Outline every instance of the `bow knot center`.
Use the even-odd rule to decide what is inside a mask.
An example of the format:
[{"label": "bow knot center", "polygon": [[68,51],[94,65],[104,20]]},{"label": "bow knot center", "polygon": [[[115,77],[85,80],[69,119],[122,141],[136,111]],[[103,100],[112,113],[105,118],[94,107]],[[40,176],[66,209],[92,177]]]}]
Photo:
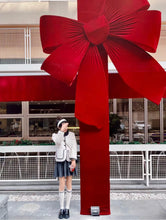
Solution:
[{"label": "bow knot center", "polygon": [[84,30],[89,41],[93,44],[98,45],[104,42],[107,38],[109,34],[109,25],[107,20],[105,16],[103,15],[99,17],[93,20],[92,20],[84,25]]}]

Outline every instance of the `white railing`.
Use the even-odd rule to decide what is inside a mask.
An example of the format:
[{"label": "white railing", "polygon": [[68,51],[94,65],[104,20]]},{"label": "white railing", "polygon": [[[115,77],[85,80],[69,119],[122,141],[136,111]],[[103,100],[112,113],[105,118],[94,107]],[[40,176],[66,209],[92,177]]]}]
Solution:
[{"label": "white railing", "polygon": [[[43,54],[42,47],[40,37],[40,31],[39,26],[37,27],[26,26],[24,27],[1,27],[0,30],[0,40],[1,38],[0,45],[0,64],[41,64],[48,55],[44,53]],[[109,63],[108,66],[109,72],[113,73],[117,73],[115,66],[111,63]],[[165,70],[166,68],[166,62],[161,60],[160,64]],[[162,35],[165,36],[165,26],[163,23],[162,28]],[[71,0],[74,1],[76,0]]]},{"label": "white railing", "polygon": [[12,28],[6,27],[1,27],[0,30],[0,38],[1,40],[0,45],[1,49],[0,54],[0,64],[35,64],[40,63],[40,65],[43,61],[47,56],[47,55],[43,53],[40,38],[40,32],[39,27],[26,27],[18,28],[10,27]]},{"label": "white railing", "polygon": [[[151,182],[155,180],[155,181],[166,180],[166,157],[165,153],[166,145],[159,144],[129,145],[110,145],[110,177],[111,181],[131,181],[138,180],[146,183],[147,188]],[[51,181],[56,179],[54,177],[55,155],[55,149],[54,145],[36,146],[31,145],[27,146],[0,146],[0,181],[26,181],[40,181],[47,180]],[[78,170],[78,176],[73,179],[75,180],[80,180],[80,171],[79,156],[78,158],[77,168]],[[79,152],[79,145],[78,150]]]}]

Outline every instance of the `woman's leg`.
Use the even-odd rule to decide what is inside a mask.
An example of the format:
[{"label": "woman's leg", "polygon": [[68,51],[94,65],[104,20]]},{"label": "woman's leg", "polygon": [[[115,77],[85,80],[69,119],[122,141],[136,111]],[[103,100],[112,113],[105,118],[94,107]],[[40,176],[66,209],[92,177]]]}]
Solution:
[{"label": "woman's leg", "polygon": [[65,182],[65,177],[59,177],[59,193],[60,205],[60,209],[64,209],[64,196]]},{"label": "woman's leg", "polygon": [[72,193],[72,176],[68,176],[66,180],[67,191],[66,194],[66,209],[69,209],[70,208],[70,204]]}]

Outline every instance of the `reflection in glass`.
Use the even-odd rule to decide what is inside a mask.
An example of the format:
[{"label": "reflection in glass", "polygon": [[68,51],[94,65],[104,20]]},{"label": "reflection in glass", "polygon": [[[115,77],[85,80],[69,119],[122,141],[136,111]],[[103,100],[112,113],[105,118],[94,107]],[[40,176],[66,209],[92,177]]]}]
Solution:
[{"label": "reflection in glass", "polygon": [[22,124],[21,119],[20,119],[14,118],[16,119],[0,119],[0,137],[21,137],[22,135]]},{"label": "reflection in glass", "polygon": [[166,98],[164,98],[163,101],[163,108],[164,120],[163,118],[164,122],[164,141],[166,141]]},{"label": "reflection in glass", "polygon": [[0,64],[25,64],[25,32],[24,28],[0,28]]},{"label": "reflection in glass", "polygon": [[45,114],[62,113],[74,113],[75,106],[75,102],[73,101],[51,101],[47,102],[43,101],[41,102],[30,102],[29,107],[29,113],[32,114]]},{"label": "reflection in glass", "polygon": [[34,28],[30,28],[29,30],[31,37],[31,63],[42,63],[47,56],[42,50],[40,38],[40,31],[38,27],[32,27]]},{"label": "reflection in glass", "polygon": [[[36,137],[49,136],[51,137],[53,132],[58,132],[57,123],[57,118],[30,118],[29,123],[29,133],[30,137]],[[79,134],[79,128],[76,121],[76,118],[71,118],[65,117],[69,123],[69,130],[74,131],[75,135],[78,136]]]},{"label": "reflection in glass", "polygon": [[153,142],[158,143],[160,143],[160,106],[150,101],[148,101],[148,130],[149,139],[148,142],[153,143]]},{"label": "reflection in glass", "polygon": [[110,99],[109,102],[109,110],[110,114],[113,113],[113,99]]},{"label": "reflection in glass", "polygon": [[144,114],[144,99],[139,98],[141,99],[136,98],[138,99],[133,99],[132,102],[132,114],[133,120],[132,118],[133,124],[133,140],[136,141],[143,143],[145,142],[145,137],[144,133],[145,129]]},{"label": "reflection in glass", "polygon": [[21,102],[0,102],[0,114],[21,114],[22,112],[22,107]]},{"label": "reflection in glass", "polygon": [[127,142],[129,141],[129,110],[128,99],[117,99],[117,114],[110,114],[110,132],[111,140],[114,142],[120,141]]}]

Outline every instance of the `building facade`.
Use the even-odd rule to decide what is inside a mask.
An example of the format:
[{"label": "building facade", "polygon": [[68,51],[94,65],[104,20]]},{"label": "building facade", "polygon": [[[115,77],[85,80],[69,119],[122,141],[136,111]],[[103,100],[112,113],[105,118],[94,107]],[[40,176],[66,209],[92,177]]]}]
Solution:
[{"label": "building facade", "polygon": [[[31,74],[43,74],[40,69],[41,64],[47,56],[43,53],[40,41],[39,24],[40,16],[44,14],[49,14],[69,17],[76,19],[77,6],[76,1],[71,1],[0,1],[0,72],[1,76],[4,74],[21,74],[25,75],[27,72]],[[4,145],[15,140],[28,140],[34,143],[45,143],[51,142],[51,135],[56,129],[56,119],[60,116],[69,119],[71,129],[75,131],[78,140],[79,142],[79,124],[74,115],[74,100],[58,100],[52,101],[46,100],[35,102],[10,102],[0,103],[0,142]],[[166,99],[163,98],[159,106],[143,98],[137,99],[117,99],[109,100],[110,112],[110,117],[116,117],[117,123],[114,134],[110,134],[110,141],[117,142],[123,142],[158,143],[166,141]],[[162,11],[162,24],[161,35],[158,48],[157,53],[152,55],[166,70],[166,7],[166,3],[162,0],[157,3],[151,0],[151,9],[158,9]],[[114,67],[110,67],[109,72],[114,71]]]}]

